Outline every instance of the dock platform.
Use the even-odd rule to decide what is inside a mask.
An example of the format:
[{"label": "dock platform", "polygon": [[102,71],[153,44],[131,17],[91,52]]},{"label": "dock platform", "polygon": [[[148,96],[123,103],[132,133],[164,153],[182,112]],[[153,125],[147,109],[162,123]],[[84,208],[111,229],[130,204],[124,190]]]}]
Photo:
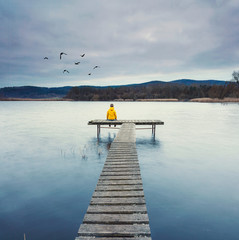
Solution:
[{"label": "dock platform", "polygon": [[111,121],[107,120],[95,119],[97,120],[92,120],[88,122],[88,125],[97,125],[97,138],[99,138],[101,128],[105,128],[106,127],[101,127],[101,125],[121,125],[125,123],[132,123],[136,125],[149,125],[152,127],[148,128],[138,128],[141,129],[152,129],[152,133],[155,138],[156,126],[157,125],[164,125],[164,122],[160,120],[117,120]]},{"label": "dock platform", "polygon": [[112,144],[110,148],[102,171],[88,208],[78,232],[78,237],[74,240],[89,240],[93,239],[110,240],[151,240],[151,235],[144,193],[136,147],[135,127],[135,123],[121,123],[123,124]]}]

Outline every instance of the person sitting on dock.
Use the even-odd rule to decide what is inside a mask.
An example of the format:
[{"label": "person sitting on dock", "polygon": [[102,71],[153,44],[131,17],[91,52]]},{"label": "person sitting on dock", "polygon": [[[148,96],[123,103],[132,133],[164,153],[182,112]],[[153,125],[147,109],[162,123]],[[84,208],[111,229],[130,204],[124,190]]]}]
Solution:
[{"label": "person sitting on dock", "polygon": [[[114,105],[112,104],[110,104],[110,107],[108,111],[107,112],[107,120],[112,121],[117,120],[117,116],[116,112],[114,108]],[[108,126],[111,127],[111,125]],[[114,125],[115,127],[117,126],[115,125]]]}]

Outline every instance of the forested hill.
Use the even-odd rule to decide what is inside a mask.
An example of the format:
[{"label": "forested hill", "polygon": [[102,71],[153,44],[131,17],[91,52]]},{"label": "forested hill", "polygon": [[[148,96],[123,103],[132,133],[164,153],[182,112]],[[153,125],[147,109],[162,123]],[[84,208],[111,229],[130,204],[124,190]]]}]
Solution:
[{"label": "forested hill", "polygon": [[71,87],[71,86],[52,88],[28,86],[16,87],[6,87],[0,89],[0,99],[13,98],[30,98],[34,99],[55,98],[67,98],[75,100],[81,100],[85,101],[98,100],[130,99],[136,100],[139,99],[168,98],[188,99],[202,97],[217,97],[221,98],[227,96],[234,97],[238,97],[238,88],[234,88],[228,83],[224,81],[212,80],[200,80],[202,81],[186,79],[182,79],[169,82],[159,81],[154,81],[138,84],[110,86],[85,86]]}]

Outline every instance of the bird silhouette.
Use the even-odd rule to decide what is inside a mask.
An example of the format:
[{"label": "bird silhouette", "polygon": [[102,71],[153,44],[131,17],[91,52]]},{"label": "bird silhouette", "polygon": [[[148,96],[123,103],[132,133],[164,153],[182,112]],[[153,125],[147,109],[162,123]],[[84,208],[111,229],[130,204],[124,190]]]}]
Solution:
[{"label": "bird silhouette", "polygon": [[44,59],[48,59],[48,57],[44,57]]},{"label": "bird silhouette", "polygon": [[68,55],[66,53],[62,52],[60,54],[60,59],[61,59],[63,54],[66,55]]},{"label": "bird silhouette", "polygon": [[88,75],[91,75],[91,73],[88,73]]},{"label": "bird silhouette", "polygon": [[65,72],[69,73],[69,71],[65,69],[63,72],[64,74]]},{"label": "bird silhouette", "polygon": [[93,69],[100,68],[98,67],[101,67],[96,65]]},{"label": "bird silhouette", "polygon": [[75,62],[75,65],[79,65],[81,63],[79,62]]},{"label": "bird silhouette", "polygon": [[83,57],[85,56],[85,53],[79,56]]}]

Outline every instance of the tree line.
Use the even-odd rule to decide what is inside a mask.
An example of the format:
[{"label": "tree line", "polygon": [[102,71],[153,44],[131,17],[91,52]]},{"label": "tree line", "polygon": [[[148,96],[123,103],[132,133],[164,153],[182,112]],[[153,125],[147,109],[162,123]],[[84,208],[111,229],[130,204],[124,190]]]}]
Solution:
[{"label": "tree line", "polygon": [[175,98],[181,100],[189,100],[195,98],[217,98],[222,99],[226,97],[239,98],[239,82],[225,82],[225,85],[198,85],[196,84],[188,86],[183,84],[162,84],[139,86],[130,86],[108,87],[92,87],[88,86],[84,87],[72,87],[69,91],[65,98],[72,99],[78,101],[109,101],[119,99],[129,99],[133,100],[144,99],[159,99]]}]

